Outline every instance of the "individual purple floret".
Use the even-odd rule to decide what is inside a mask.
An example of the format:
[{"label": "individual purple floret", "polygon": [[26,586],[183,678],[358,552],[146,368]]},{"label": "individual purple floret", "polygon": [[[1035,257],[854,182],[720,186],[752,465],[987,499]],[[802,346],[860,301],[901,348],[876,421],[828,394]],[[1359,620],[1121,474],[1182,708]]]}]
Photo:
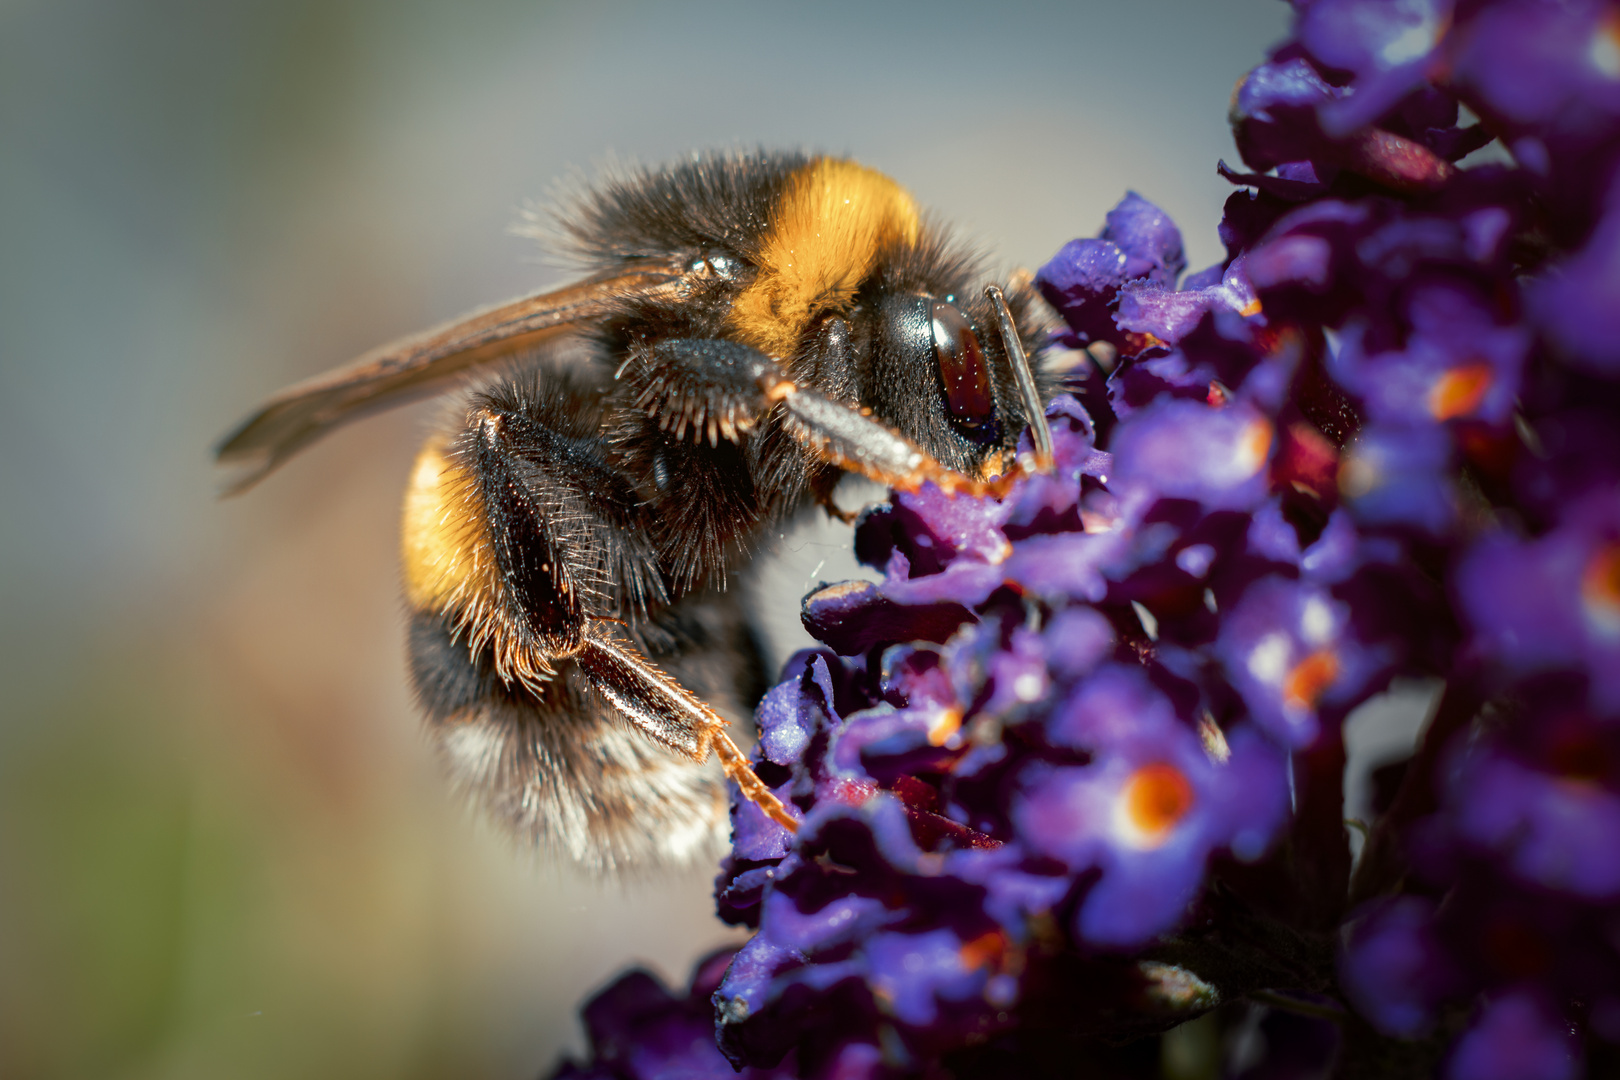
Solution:
[{"label": "individual purple floret", "polygon": [[1455,992],[1460,979],[1435,930],[1433,904],[1421,897],[1405,896],[1378,901],[1348,922],[1340,962],[1340,981],[1350,1002],[1382,1033],[1399,1038],[1415,1038],[1432,1027],[1441,1001]]},{"label": "individual purple floret", "polygon": [[1476,750],[1454,774],[1451,808],[1459,841],[1497,856],[1505,869],[1523,881],[1580,898],[1601,901],[1620,900],[1620,824],[1620,793],[1588,778],[1577,779],[1532,768],[1509,757]]},{"label": "individual purple floret", "polygon": [[1197,895],[1210,853],[1223,848],[1250,862],[1262,855],[1286,809],[1286,776],[1282,755],[1249,732],[1238,732],[1230,742],[1224,760],[1212,760],[1195,733],[1138,668],[1111,665],[1092,674],[1044,723],[1048,742],[1091,754],[1087,766],[1036,765],[1023,770],[1010,813],[1018,837],[1030,851],[1062,860],[1073,873],[1101,872],[1076,913],[1075,936],[1096,946],[1139,947],[1177,923]]},{"label": "individual purple floret", "polygon": [[1428,81],[1435,48],[1449,21],[1451,4],[1445,0],[1399,0],[1374,4],[1361,0],[1318,0],[1302,7],[1296,33],[1301,46],[1324,68],[1349,72],[1353,80],[1348,89],[1321,112],[1324,129],[1336,135],[1346,134],[1374,123]]},{"label": "individual purple floret", "polygon": [[1413,283],[1402,295],[1401,345],[1387,351],[1375,344],[1379,330],[1358,320],[1346,326],[1331,369],[1340,386],[1363,402],[1368,421],[1396,425],[1473,422],[1500,427],[1510,423],[1515,400],[1521,390],[1521,374],[1532,339],[1528,328],[1513,322],[1500,322],[1487,292],[1438,277]]},{"label": "individual purple floret", "polygon": [[1359,521],[1370,526],[1405,527],[1440,538],[1452,532],[1461,514],[1461,497],[1456,489],[1455,444],[1444,432],[1431,426],[1391,427],[1370,426],[1362,431],[1347,449],[1339,475],[1340,493]]},{"label": "individual purple floret", "polygon": [[1352,606],[1323,588],[1275,576],[1255,581],[1222,624],[1215,651],[1225,667],[1227,680],[1242,696],[1252,716],[1272,737],[1289,746],[1309,746],[1320,734],[1319,711],[1344,707],[1365,697],[1366,686],[1393,666],[1392,646],[1360,639],[1352,622]]},{"label": "individual purple floret", "polygon": [[1561,670],[1586,675],[1593,706],[1605,715],[1620,716],[1620,486],[1596,488],[1581,502],[1566,508],[1559,526],[1537,539],[1518,539],[1502,530],[1486,534],[1465,554],[1455,577],[1459,604],[1474,626],[1477,646],[1504,672],[1511,674]]},{"label": "individual purple floret", "polygon": [[1244,403],[1220,407],[1190,400],[1167,398],[1126,418],[1114,433],[1115,460],[1114,487],[1122,492],[1143,491],[1157,497],[1195,501],[1208,510],[1248,510],[1256,506],[1270,490],[1269,466],[1275,440],[1275,425],[1266,415]]},{"label": "individual purple floret", "polygon": [[[698,962],[688,991],[678,996],[670,993],[654,976],[640,969],[627,972],[584,1004],[581,1012],[591,1049],[591,1060],[583,1064],[565,1060],[551,1074],[551,1080],[730,1080],[739,1075],[714,1046],[713,1022],[708,999],[719,978],[733,959],[730,949]],[[747,1080],[794,1076],[792,1067],[781,1070],[744,1069],[741,1075]]]},{"label": "individual purple floret", "polygon": [[1614,300],[1620,293],[1620,172],[1605,198],[1604,212],[1587,243],[1556,265],[1530,288],[1527,300],[1538,327],[1565,361],[1574,367],[1610,377],[1620,375],[1620,307]]},{"label": "individual purple floret", "polygon": [[1108,215],[1105,226],[1097,238],[1070,241],[1036,276],[1035,283],[1049,303],[1066,317],[1074,344],[1105,341],[1117,346],[1145,341],[1145,331],[1133,331],[1116,322],[1108,312],[1121,288],[1130,285],[1172,291],[1186,264],[1180,232],[1164,212],[1132,191]]},{"label": "individual purple floret", "polygon": [[[755,770],[802,822],[795,835],[735,797],[733,847],[715,884],[719,916],[755,931],[722,974],[708,968],[685,999],[631,978],[589,1006],[596,1063],[564,1075],[629,1077],[648,1067],[711,1069],[718,1060],[690,1042],[701,1015],[730,1064],[805,1077],[1164,1076],[1188,1045],[1214,1046],[1187,1075],[1498,1078],[1620,1075],[1620,315],[1620,8],[1592,0],[1294,0],[1295,29],[1238,84],[1229,115],[1246,174],[1225,166],[1224,260],[1186,277],[1180,230],[1152,202],[1128,192],[1096,237],[1069,242],[1034,282],[1065,326],[1053,340],[1092,347],[1049,402],[1055,469],[1018,478],[1002,498],[950,497],[928,484],[862,513],[854,545],[875,579],[821,585],[802,601],[802,622],[823,647],[797,653],[759,706]],[[1359,760],[1351,752],[1384,709],[1357,710],[1388,688],[1435,691],[1415,745],[1389,760]],[[1346,807],[1346,774],[1369,777],[1366,809]],[[1494,162],[1468,156],[1497,141]]]},{"label": "individual purple floret", "polygon": [[[1309,161],[1312,151],[1322,140],[1316,113],[1319,107],[1343,97],[1343,90],[1330,84],[1306,59],[1292,56],[1258,66],[1238,86],[1231,107],[1231,120],[1244,161],[1262,172],[1289,163]],[[1313,183],[1321,183],[1321,171],[1312,167]],[[1302,182],[1290,177],[1290,183]]]},{"label": "individual purple floret", "polygon": [[1135,192],[1128,192],[1123,200],[1107,214],[1105,227],[1099,235],[1100,239],[1115,243],[1126,256],[1124,279],[1129,280],[1144,278],[1172,288],[1187,266],[1180,231],[1164,212]]},{"label": "individual purple floret", "polygon": [[1094,341],[1111,341],[1117,332],[1108,308],[1119,288],[1126,280],[1127,254],[1112,242],[1100,239],[1077,239],[1066,244],[1038,274],[1036,282],[1047,302],[1064,315],[1070,329],[1070,342],[1081,346]]},{"label": "individual purple floret", "polygon": [[1574,1080],[1582,1071],[1569,1033],[1558,1020],[1556,1011],[1532,992],[1511,993],[1487,1004],[1471,1029],[1461,1037],[1446,1066],[1446,1080]]},{"label": "individual purple floret", "polygon": [[1115,326],[1127,336],[1127,341],[1173,345],[1192,332],[1207,313],[1228,311],[1247,316],[1257,314],[1259,306],[1241,257],[1227,266],[1210,268],[1219,273],[1189,277],[1180,290],[1149,277],[1129,282],[1119,291],[1114,318]]}]

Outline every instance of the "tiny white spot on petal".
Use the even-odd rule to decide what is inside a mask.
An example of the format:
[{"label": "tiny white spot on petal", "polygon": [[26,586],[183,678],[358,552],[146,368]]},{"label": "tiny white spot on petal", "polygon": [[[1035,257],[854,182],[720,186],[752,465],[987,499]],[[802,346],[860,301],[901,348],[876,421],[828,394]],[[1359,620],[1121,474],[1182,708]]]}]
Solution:
[{"label": "tiny white spot on petal", "polygon": [[1380,53],[1381,59],[1390,66],[1397,66],[1420,58],[1428,53],[1435,45],[1437,25],[1434,19],[1426,19],[1416,25],[1410,27],[1386,43]]},{"label": "tiny white spot on petal", "polygon": [[1158,620],[1146,607],[1139,602],[1132,600],[1131,605],[1149,639],[1154,641],[1158,640]]},{"label": "tiny white spot on petal", "polygon": [[1602,21],[1591,37],[1588,50],[1588,58],[1593,67],[1603,76],[1612,80],[1620,80],[1620,20],[1612,17]]},{"label": "tiny white spot on petal", "polygon": [[1333,635],[1335,621],[1332,610],[1326,601],[1319,597],[1313,597],[1306,601],[1302,612],[1301,625],[1303,636],[1311,645],[1321,645],[1327,643]]},{"label": "tiny white spot on petal", "polygon": [[1015,679],[1013,689],[1015,697],[1022,702],[1032,702],[1039,699],[1044,689],[1044,681],[1039,674],[1032,672],[1026,672]]},{"label": "tiny white spot on petal", "polygon": [[1260,682],[1279,686],[1288,672],[1290,647],[1287,636],[1279,631],[1266,636],[1250,653],[1247,664],[1248,672]]}]

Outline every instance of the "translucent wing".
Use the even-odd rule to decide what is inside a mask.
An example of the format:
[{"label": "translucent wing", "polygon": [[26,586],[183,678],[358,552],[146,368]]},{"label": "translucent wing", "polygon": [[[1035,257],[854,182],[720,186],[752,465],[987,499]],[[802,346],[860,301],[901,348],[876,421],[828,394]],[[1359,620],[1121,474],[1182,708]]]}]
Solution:
[{"label": "translucent wing", "polygon": [[300,449],[348,420],[439,392],[478,369],[540,345],[551,338],[609,315],[623,298],[661,293],[680,294],[688,284],[676,265],[659,261],[611,271],[554,291],[521,298],[373,350],[346,367],[306,380],[275,395],[227,436],[215,450],[218,463],[241,468],[226,490],[231,495],[247,489]]}]

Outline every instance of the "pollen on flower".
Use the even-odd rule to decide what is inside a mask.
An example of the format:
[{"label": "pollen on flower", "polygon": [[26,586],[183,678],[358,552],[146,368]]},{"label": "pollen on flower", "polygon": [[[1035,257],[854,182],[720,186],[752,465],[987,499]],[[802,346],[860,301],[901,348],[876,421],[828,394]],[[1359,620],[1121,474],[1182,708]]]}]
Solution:
[{"label": "pollen on flower", "polygon": [[1470,415],[1476,411],[1494,380],[1493,370],[1487,362],[1476,362],[1448,370],[1433,383],[1427,396],[1428,411],[1435,420],[1442,421]]},{"label": "pollen on flower", "polygon": [[1604,76],[1612,80],[1620,80],[1620,15],[1611,14],[1600,21],[1591,38],[1588,51],[1588,58],[1593,67]]},{"label": "pollen on flower", "polygon": [[1007,938],[1000,930],[992,930],[964,943],[960,948],[959,953],[962,965],[967,970],[975,970],[989,966],[999,966],[1007,946]]},{"label": "pollen on flower", "polygon": [[1332,649],[1325,648],[1312,653],[1292,668],[1283,683],[1284,703],[1293,708],[1314,708],[1321,696],[1337,677],[1339,672],[1339,659]]},{"label": "pollen on flower", "polygon": [[1234,459],[1238,471],[1241,475],[1250,476],[1259,471],[1266,461],[1273,439],[1273,428],[1271,423],[1263,418],[1257,418],[1246,426],[1237,443]]},{"label": "pollen on flower", "polygon": [[1123,336],[1131,353],[1140,353],[1152,348],[1162,348],[1167,347],[1163,340],[1150,332],[1125,332]]},{"label": "pollen on flower", "polygon": [[1179,769],[1168,763],[1160,762],[1145,766],[1135,771],[1122,787],[1116,811],[1116,822],[1138,847],[1149,848],[1161,845],[1174,828],[1187,814],[1193,805],[1194,795],[1191,783]]},{"label": "pollen on flower", "polygon": [[1096,512],[1086,508],[1082,508],[1079,513],[1083,532],[1087,534],[1100,534],[1115,531],[1120,527],[1119,519],[1114,515]]},{"label": "pollen on flower", "polygon": [[1611,541],[1598,549],[1587,563],[1583,576],[1581,590],[1583,606],[1588,617],[1598,630],[1607,636],[1620,636],[1620,541]]},{"label": "pollen on flower", "polygon": [[935,747],[945,746],[960,729],[963,717],[960,709],[952,707],[941,710],[929,725],[927,733],[928,742]]}]

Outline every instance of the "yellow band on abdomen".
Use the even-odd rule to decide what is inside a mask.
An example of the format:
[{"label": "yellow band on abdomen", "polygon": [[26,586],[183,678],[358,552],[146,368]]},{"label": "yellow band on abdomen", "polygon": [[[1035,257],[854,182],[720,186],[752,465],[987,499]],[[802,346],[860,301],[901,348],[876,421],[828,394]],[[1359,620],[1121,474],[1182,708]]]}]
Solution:
[{"label": "yellow band on abdomen", "polygon": [[442,436],[429,440],[418,456],[404,502],[401,543],[406,598],[414,609],[440,611],[463,604],[476,604],[480,596],[499,596],[499,585],[492,555],[483,541],[477,489],[463,469],[447,457]]}]

